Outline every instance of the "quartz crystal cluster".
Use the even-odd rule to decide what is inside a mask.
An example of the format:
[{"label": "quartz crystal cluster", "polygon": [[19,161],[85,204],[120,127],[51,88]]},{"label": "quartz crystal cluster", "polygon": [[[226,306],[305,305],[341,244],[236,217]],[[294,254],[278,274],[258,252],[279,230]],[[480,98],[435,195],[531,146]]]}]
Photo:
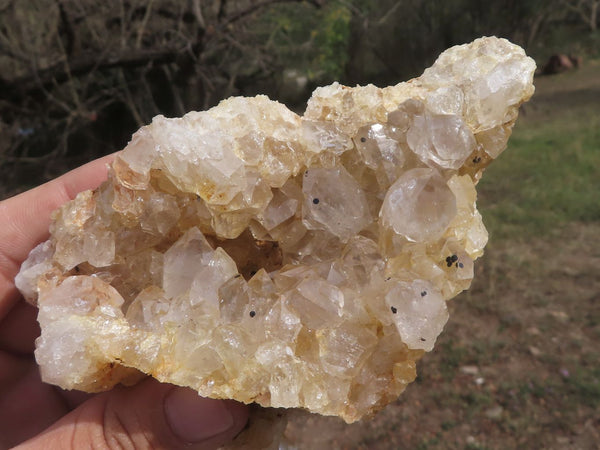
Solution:
[{"label": "quartz crystal cluster", "polygon": [[42,333],[35,352],[44,380],[68,389],[103,391],[118,383],[133,383],[146,374],[165,382],[192,387],[202,395],[274,407],[300,408],[353,422],[393,401],[416,376],[415,361],[432,349],[449,316],[445,302],[470,286],[474,260],[481,255],[488,236],[476,207],[476,184],[486,166],[504,150],[522,103],[532,95],[535,64],[519,47],[499,38],[484,38],[447,50],[421,77],[389,87],[332,85],[315,90],[302,117],[264,96],[226,99],[212,109],[171,119],[160,116],[134,134],[126,148],[115,157],[107,181],[94,191],[83,192],[54,213],[50,239],[34,249],[15,280],[26,298],[38,305]]}]

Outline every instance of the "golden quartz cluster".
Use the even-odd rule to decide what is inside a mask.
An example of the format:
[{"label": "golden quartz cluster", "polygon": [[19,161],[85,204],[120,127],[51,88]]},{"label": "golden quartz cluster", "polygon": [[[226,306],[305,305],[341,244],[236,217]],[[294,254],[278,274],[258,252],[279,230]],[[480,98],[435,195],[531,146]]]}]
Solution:
[{"label": "golden quartz cluster", "polygon": [[161,381],[191,387],[204,396],[230,399],[272,407],[299,408],[353,422],[378,410],[395,399],[416,376],[415,361],[432,349],[449,316],[445,302],[469,287],[473,276],[473,260],[481,255],[488,236],[476,207],[476,185],[485,167],[505,149],[521,104],[533,94],[534,61],[518,46],[492,36],[449,49],[419,78],[382,89],[372,85],[349,88],[336,83],[315,90],[302,117],[264,96],[226,99],[214,108],[171,119],[160,116],[134,134],[126,148],[115,157],[107,181],[96,190],[83,192],[54,213],[50,239],[34,249],[15,280],[23,295],[38,306],[42,333],[35,354],[45,381],[67,388],[93,392],[106,390],[118,383],[133,383],[146,373]]}]

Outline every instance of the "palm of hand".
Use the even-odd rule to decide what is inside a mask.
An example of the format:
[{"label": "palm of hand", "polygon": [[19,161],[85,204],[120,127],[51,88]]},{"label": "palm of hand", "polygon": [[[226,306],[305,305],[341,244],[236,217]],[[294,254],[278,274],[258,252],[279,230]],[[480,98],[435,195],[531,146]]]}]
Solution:
[{"label": "palm of hand", "polygon": [[41,432],[86,399],[88,395],[81,393],[65,391],[42,382],[33,354],[34,342],[40,331],[36,319],[36,308],[26,303],[15,288],[14,279],[22,262],[32,248],[47,237],[51,211],[76,195],[79,191],[96,187],[106,176],[106,165],[111,158],[102,158],[73,172],[69,177],[62,177],[28,192],[0,203],[0,427],[0,449],[13,446]]}]

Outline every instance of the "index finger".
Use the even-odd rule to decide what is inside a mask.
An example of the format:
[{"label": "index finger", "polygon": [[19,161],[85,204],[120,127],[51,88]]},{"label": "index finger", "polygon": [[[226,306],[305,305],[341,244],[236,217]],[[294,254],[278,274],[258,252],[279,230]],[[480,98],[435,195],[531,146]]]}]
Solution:
[{"label": "index finger", "polygon": [[19,297],[18,293],[14,285],[14,278],[18,272],[21,264],[33,248],[48,237],[51,212],[63,204],[72,199],[81,191],[98,187],[107,177],[108,164],[114,159],[114,155],[109,155],[84,165],[42,185],[11,198],[0,202],[0,321]]}]

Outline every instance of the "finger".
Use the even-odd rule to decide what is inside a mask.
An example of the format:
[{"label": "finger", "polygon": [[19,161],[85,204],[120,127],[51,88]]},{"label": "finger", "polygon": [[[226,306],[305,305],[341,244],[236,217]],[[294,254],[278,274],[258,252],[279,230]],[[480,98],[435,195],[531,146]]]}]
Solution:
[{"label": "finger", "polygon": [[17,354],[32,354],[35,346],[35,340],[40,334],[40,328],[36,318],[38,309],[22,300],[13,305],[13,307],[0,322],[0,350]]},{"label": "finger", "polygon": [[159,383],[153,379],[148,379],[131,388],[120,387],[92,398],[70,413],[46,431],[18,447],[20,449],[59,448],[71,449],[88,448],[115,448],[198,449],[202,450],[215,449],[232,440],[243,428],[247,420],[247,411],[245,406],[232,401],[216,400],[199,397],[197,393],[189,389]]},{"label": "finger", "polygon": [[9,448],[41,432],[69,411],[68,406],[52,386],[42,383],[38,368],[32,356],[27,357],[12,355],[0,351],[0,449]]},{"label": "finger", "polygon": [[45,184],[16,196],[0,202],[0,320],[15,302],[18,296],[13,280],[19,269],[21,264],[33,248],[48,237],[48,232],[51,212],[84,190],[96,188],[107,176],[107,165],[114,159],[114,155],[110,155],[91,162]]},{"label": "finger", "polygon": [[71,411],[89,399],[98,394],[89,393],[77,390],[65,390],[56,386],[53,386],[57,394],[63,400],[67,407],[69,412]]}]

